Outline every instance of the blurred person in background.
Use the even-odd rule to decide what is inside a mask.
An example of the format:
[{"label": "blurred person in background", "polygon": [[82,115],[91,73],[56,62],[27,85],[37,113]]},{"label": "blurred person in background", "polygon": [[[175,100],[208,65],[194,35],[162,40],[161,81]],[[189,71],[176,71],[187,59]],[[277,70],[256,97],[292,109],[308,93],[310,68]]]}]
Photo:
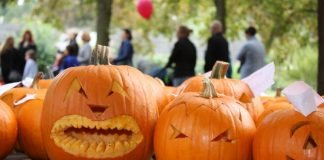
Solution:
[{"label": "blurred person in background", "polygon": [[61,69],[60,67],[61,71],[62,71],[68,68],[72,67],[79,66],[79,63],[77,59],[78,52],[76,52],[75,48],[76,47],[72,45],[68,45],[66,48],[65,52],[64,53],[64,57],[61,63]]},{"label": "blurred person in background", "polygon": [[257,30],[253,27],[248,27],[245,31],[245,33],[247,41],[242,48],[239,53],[237,59],[241,62],[240,67],[238,71],[240,74],[240,79],[244,78],[248,76],[252,73],[263,67],[265,64],[265,49],[262,43],[255,36],[257,32]]},{"label": "blurred person in background", "polygon": [[19,81],[21,80],[21,76],[22,76],[21,72],[19,72],[19,67],[21,64],[20,58],[20,54],[18,50],[14,47],[14,41],[13,37],[8,37],[4,43],[0,51],[1,57],[1,70],[4,83],[9,83]]},{"label": "blurred person in background", "polygon": [[82,35],[82,38],[83,44],[79,51],[78,56],[77,58],[79,63],[81,64],[79,65],[89,65],[89,62],[91,55],[92,50],[89,41],[90,43],[91,38],[88,32],[84,32]]},{"label": "blurred person in background", "polygon": [[28,50],[26,53],[25,60],[26,58],[26,63],[23,74],[23,78],[21,79],[25,80],[24,79],[29,77],[30,78],[34,78],[38,71],[38,66],[36,62],[36,52],[33,50]]},{"label": "blurred person in background", "polygon": [[130,29],[124,29],[122,35],[122,40],[123,40],[119,50],[117,58],[116,57],[113,61],[113,64],[120,65],[128,65],[132,66],[132,59],[134,52],[133,46],[131,42],[132,38],[132,34]]},{"label": "blurred person in background", "polygon": [[[190,77],[195,75],[195,71],[196,59],[197,56],[196,49],[195,45],[190,41],[189,36],[191,34],[192,30],[185,26],[180,26],[177,31],[177,36],[178,40],[175,44],[168,62],[165,67],[166,68],[170,68],[170,67],[174,68],[174,71],[173,78],[172,82],[174,86],[177,86]],[[173,66],[174,63],[174,67]]]},{"label": "blurred person in background", "polygon": [[70,32],[72,33],[69,33],[69,44],[67,45],[70,45],[75,48],[74,49],[78,54],[79,49],[79,45],[78,45],[76,40],[78,33],[74,32]]},{"label": "blurred person in background", "polygon": [[[216,61],[222,61],[230,63],[229,53],[230,55],[229,48],[229,44],[225,37],[223,35],[223,27],[221,22],[219,21],[214,21],[211,27],[211,31],[212,35],[208,40],[207,49],[205,53],[205,62],[204,71],[207,72],[211,70],[212,70],[213,66],[214,65]],[[229,78],[231,78],[232,71],[231,70],[231,65],[230,65],[226,76]]]},{"label": "blurred person in background", "polygon": [[37,47],[34,41],[32,34],[30,30],[26,30],[23,35],[22,39],[19,44],[20,58],[21,61],[23,61],[19,63],[19,72],[22,73],[23,73],[26,61],[25,58],[26,52],[29,50],[34,50],[36,53]]}]

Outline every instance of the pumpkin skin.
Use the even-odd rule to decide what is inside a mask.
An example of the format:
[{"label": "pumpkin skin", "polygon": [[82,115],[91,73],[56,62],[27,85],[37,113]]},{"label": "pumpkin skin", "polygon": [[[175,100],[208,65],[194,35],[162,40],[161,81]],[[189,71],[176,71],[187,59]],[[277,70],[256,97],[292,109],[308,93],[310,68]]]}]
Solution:
[{"label": "pumpkin skin", "polygon": [[23,98],[26,94],[27,93],[34,93],[35,90],[34,90],[30,88],[29,88],[17,87],[19,88],[14,88],[6,92],[2,95],[1,94],[0,99],[4,102],[14,110],[15,106],[14,107],[14,102],[15,102]]},{"label": "pumpkin skin", "polygon": [[43,105],[43,101],[45,97],[46,91],[47,90],[37,90],[36,93],[36,99],[30,100],[19,105],[15,107],[18,124],[19,133],[18,134],[18,141],[21,148],[30,158],[35,159],[47,159],[47,156],[41,134],[41,116]]},{"label": "pumpkin skin", "polygon": [[319,160],[324,159],[324,114],[323,110],[319,109],[306,117],[301,114],[293,109],[283,109],[275,112],[266,117],[263,121],[258,128],[254,139],[253,148],[253,154],[255,160],[274,160],[272,159],[281,160],[296,159]]},{"label": "pumpkin skin", "polygon": [[0,143],[1,141],[0,150],[0,159],[4,159],[12,150],[14,147],[17,137],[17,122],[13,112],[8,105],[1,101],[0,102]]},{"label": "pumpkin skin", "polygon": [[231,160],[229,159],[247,160],[252,157],[251,149],[253,136],[255,131],[255,126],[253,121],[248,112],[241,106],[239,102],[232,98],[224,96],[221,96],[217,98],[203,98],[197,93],[188,92],[178,96],[171,102],[159,118],[155,131],[154,144],[155,153],[158,160],[173,160],[184,159],[188,160],[201,159],[207,160],[222,159]]},{"label": "pumpkin skin", "polygon": [[53,80],[51,79],[41,79],[38,81],[38,85],[39,89],[47,89],[51,84]]},{"label": "pumpkin skin", "polygon": [[[51,85],[48,89],[44,103],[41,127],[43,139],[49,158],[55,160],[74,160],[97,159],[128,159],[141,160],[148,159],[152,155],[153,137],[153,132],[156,121],[158,117],[158,107],[155,99],[150,97],[152,92],[151,87],[147,87],[142,83],[147,81],[147,77],[136,69],[126,66],[112,66],[102,65],[96,66],[90,65],[70,68],[66,70],[54,79]],[[121,138],[125,140],[121,145]]]},{"label": "pumpkin skin", "polygon": [[258,118],[257,123],[256,121],[256,126],[259,126],[262,121],[269,115],[274,112],[282,109],[293,109],[293,105],[291,103],[287,102],[279,102],[281,101],[277,102],[267,106],[262,113]]}]

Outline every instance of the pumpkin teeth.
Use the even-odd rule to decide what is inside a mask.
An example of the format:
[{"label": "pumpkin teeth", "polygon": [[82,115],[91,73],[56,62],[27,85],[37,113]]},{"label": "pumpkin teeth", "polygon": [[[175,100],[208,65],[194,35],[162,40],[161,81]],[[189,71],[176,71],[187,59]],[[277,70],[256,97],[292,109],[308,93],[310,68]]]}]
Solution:
[{"label": "pumpkin teeth", "polygon": [[71,154],[76,156],[80,156],[88,158],[112,158],[124,155],[130,152],[136,148],[143,140],[143,136],[135,119],[130,116],[124,115],[119,116],[109,119],[101,121],[93,121],[85,117],[78,115],[68,115],[70,116],[65,116],[55,122],[51,131],[51,138],[58,147]]}]

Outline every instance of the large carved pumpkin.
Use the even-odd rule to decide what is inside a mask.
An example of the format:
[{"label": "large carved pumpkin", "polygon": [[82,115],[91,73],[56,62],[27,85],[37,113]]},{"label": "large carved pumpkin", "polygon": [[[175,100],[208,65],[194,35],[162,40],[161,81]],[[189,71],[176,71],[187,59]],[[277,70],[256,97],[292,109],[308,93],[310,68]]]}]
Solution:
[{"label": "large carved pumpkin", "polygon": [[324,114],[323,110],[319,109],[306,117],[301,114],[293,109],[284,109],[275,112],[265,118],[258,128],[254,140],[253,149],[254,159],[257,160],[315,160],[320,160],[324,159]]},{"label": "large carved pumpkin", "polygon": [[252,148],[252,141],[255,130],[255,126],[253,121],[248,112],[242,107],[238,101],[230,97],[217,95],[215,93],[209,94],[213,87],[209,87],[201,96],[199,93],[188,92],[178,96],[171,102],[162,114],[159,119],[155,130],[154,145],[155,152],[158,160],[177,160],[181,159],[188,160],[194,160],[198,159],[205,160],[209,160],[221,159],[228,160],[247,160],[252,157],[251,146]]},{"label": "large carved pumpkin", "polygon": [[29,100],[25,102],[20,104],[15,107],[16,115],[18,123],[18,139],[19,145],[21,148],[30,158],[35,159],[47,159],[47,156],[44,144],[42,138],[41,133],[41,114],[43,105],[43,101],[45,97],[46,91],[47,90],[37,90],[34,92],[35,98],[36,99]]},{"label": "large carved pumpkin", "polygon": [[283,109],[292,109],[293,107],[293,105],[291,103],[283,101],[284,102],[277,101],[279,102],[272,102],[271,104],[267,104],[267,108],[266,106],[264,110],[262,113],[258,118],[257,123],[256,121],[256,126],[260,126],[259,125],[267,116],[276,111]]},{"label": "large carved pumpkin", "polygon": [[16,141],[17,133],[17,122],[13,112],[12,111],[9,106],[4,103],[5,102],[0,101],[0,143],[1,141],[0,150],[0,159],[4,159],[11,151],[13,148]]},{"label": "large carved pumpkin", "polygon": [[[147,77],[136,69],[126,66],[90,65],[70,68],[66,70],[54,79],[48,90],[44,103],[41,126],[46,149],[50,159],[57,160],[74,160],[97,159],[107,159],[142,160],[149,159],[152,153],[153,130],[158,116],[158,109],[156,101],[151,95],[151,87],[146,87]],[[101,49],[107,50],[105,47]]]}]

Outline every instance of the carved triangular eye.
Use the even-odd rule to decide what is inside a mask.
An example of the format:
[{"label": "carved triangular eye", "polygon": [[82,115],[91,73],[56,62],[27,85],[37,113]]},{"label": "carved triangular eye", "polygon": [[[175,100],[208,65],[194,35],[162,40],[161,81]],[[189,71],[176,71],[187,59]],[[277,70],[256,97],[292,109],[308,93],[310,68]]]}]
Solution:
[{"label": "carved triangular eye", "polygon": [[310,134],[304,144],[303,149],[312,149],[317,147],[317,144],[311,135]]},{"label": "carved triangular eye", "polygon": [[302,121],[300,122],[299,122],[296,124],[291,128],[290,137],[292,137],[297,130],[302,127],[310,123],[306,121]]},{"label": "carved triangular eye", "polygon": [[295,160],[289,156],[286,156],[286,160]]},{"label": "carved triangular eye", "polygon": [[182,133],[176,128],[172,125],[171,126],[173,132],[170,138],[173,139],[182,138],[186,138],[189,136],[187,136],[183,133]]},{"label": "carved triangular eye", "polygon": [[80,87],[79,92],[79,93],[85,97],[86,99],[87,97],[87,95],[82,87]]},{"label": "carved triangular eye", "polygon": [[228,136],[229,138],[228,131],[229,130],[226,130],[211,140],[213,142],[223,142],[234,143],[237,141],[229,139]]}]

